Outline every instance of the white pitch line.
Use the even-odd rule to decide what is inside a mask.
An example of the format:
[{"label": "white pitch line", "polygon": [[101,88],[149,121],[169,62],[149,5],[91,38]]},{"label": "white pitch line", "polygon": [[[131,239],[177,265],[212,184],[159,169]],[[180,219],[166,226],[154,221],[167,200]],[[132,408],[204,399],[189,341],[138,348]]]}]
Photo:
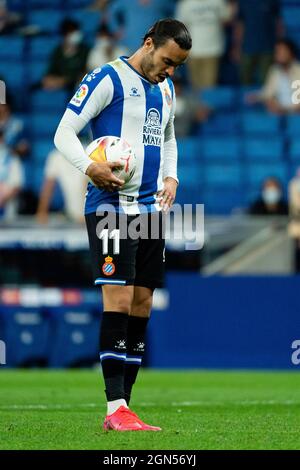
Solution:
[{"label": "white pitch line", "polygon": [[[181,407],[204,406],[202,407],[227,406],[243,406],[272,405],[281,405],[285,406],[296,405],[300,405],[300,403],[292,400],[279,401],[273,400],[247,400],[243,401],[227,402],[221,401],[217,402],[195,401],[171,402],[170,404],[166,403],[163,404],[164,406]],[[101,405],[94,403],[76,403],[74,404],[55,404],[51,405],[45,404],[32,404],[20,405],[16,404],[8,405],[0,405],[0,410],[64,410],[78,408],[101,408]],[[147,407],[152,407],[157,405],[157,403],[149,402],[137,403],[138,406]]]},{"label": "white pitch line", "polygon": [[66,404],[55,404],[51,405],[39,404],[17,405],[0,405],[0,410],[6,410],[10,409],[21,410],[51,410],[51,409],[55,410],[72,409],[77,407],[84,408],[95,408],[99,406],[99,404],[92,403],[88,403],[86,404],[74,404],[70,405]]}]

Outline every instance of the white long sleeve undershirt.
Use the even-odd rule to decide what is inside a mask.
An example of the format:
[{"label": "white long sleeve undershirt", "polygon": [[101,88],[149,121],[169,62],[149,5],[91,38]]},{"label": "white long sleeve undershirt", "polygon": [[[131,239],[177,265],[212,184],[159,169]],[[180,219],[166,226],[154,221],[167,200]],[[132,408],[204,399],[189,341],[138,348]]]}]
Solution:
[{"label": "white long sleeve undershirt", "polygon": [[94,161],[88,157],[78,137],[77,136],[82,129],[86,126],[87,122],[71,110],[67,109],[64,114],[57,129],[54,139],[55,146],[71,163],[83,173],[85,174],[88,167]]}]

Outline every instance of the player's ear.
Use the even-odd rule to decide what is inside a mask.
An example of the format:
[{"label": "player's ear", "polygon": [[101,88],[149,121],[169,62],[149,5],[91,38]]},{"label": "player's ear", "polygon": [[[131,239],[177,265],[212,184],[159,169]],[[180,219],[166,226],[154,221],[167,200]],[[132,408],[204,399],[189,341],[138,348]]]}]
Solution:
[{"label": "player's ear", "polygon": [[154,43],[152,38],[150,37],[148,37],[145,41],[143,45],[143,49],[144,48],[146,52],[152,52],[152,51],[154,48]]}]

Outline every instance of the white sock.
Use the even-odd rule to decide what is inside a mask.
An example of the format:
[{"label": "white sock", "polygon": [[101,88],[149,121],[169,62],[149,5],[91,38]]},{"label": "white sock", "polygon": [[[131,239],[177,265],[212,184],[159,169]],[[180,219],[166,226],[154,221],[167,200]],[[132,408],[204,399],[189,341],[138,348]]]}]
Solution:
[{"label": "white sock", "polygon": [[125,400],[126,399],[120,399],[116,400],[107,402],[107,415],[110,415],[114,413],[120,406],[124,406],[124,407],[128,408],[127,404]]}]

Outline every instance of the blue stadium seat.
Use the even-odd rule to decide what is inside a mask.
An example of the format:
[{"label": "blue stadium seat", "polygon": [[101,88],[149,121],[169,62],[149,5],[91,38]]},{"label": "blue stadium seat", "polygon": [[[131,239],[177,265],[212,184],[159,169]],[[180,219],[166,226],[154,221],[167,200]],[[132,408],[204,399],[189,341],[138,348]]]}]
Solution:
[{"label": "blue stadium seat", "polygon": [[260,87],[254,85],[252,86],[246,86],[240,87],[239,91],[238,92],[238,103],[240,107],[247,109],[253,109],[262,108],[261,104],[249,104],[247,101],[247,97],[252,94],[255,94],[260,91]]},{"label": "blue stadium seat", "polygon": [[272,161],[276,161],[281,160],[284,156],[284,143],[282,137],[272,137],[272,139],[268,138],[246,138],[244,142],[244,153],[246,158],[253,161],[256,160],[260,162],[265,160]]},{"label": "blue stadium seat", "polygon": [[90,5],[91,5],[92,2],[93,4],[93,0],[67,0],[69,8],[84,8]]},{"label": "blue stadium seat", "polygon": [[34,139],[40,139],[41,137],[45,137],[49,139],[49,140],[54,138],[54,135],[58,125],[61,118],[61,114],[37,113],[31,114],[31,126],[29,130],[31,134]]},{"label": "blue stadium seat", "polygon": [[203,203],[202,196],[201,183],[200,185],[198,181],[198,186],[193,187],[188,183],[190,182],[185,183],[184,184],[182,180],[179,174],[180,183],[176,194],[176,200],[175,202],[179,204],[201,204]]},{"label": "blue stadium seat", "polygon": [[47,157],[50,151],[54,150],[54,144],[53,139],[39,139],[35,141],[34,141],[32,145],[32,158],[35,167],[38,163],[42,166],[44,165]]},{"label": "blue stadium seat", "polygon": [[64,6],[65,2],[64,0],[26,0],[27,5],[32,9],[49,9],[60,8]]},{"label": "blue stadium seat", "polygon": [[40,164],[35,164],[34,168],[32,168],[31,179],[31,183],[30,188],[36,196],[39,196],[41,191],[44,180],[45,166],[46,165],[38,163]]},{"label": "blue stadium seat", "polygon": [[11,92],[16,89],[20,90],[22,87],[24,91],[25,71],[24,66],[22,62],[16,62],[8,64],[4,61],[0,61],[0,77],[4,80],[6,84],[7,90]]},{"label": "blue stadium seat", "polygon": [[291,139],[289,147],[289,156],[291,161],[296,162],[300,162],[300,142],[298,138],[293,138],[295,139]]},{"label": "blue stadium seat", "polygon": [[207,121],[199,125],[199,135],[209,135],[224,134],[228,135],[231,134],[236,135],[239,129],[239,121],[237,113],[233,112],[219,112],[209,117]]},{"label": "blue stadium seat", "polygon": [[33,10],[28,13],[27,23],[31,25],[39,26],[42,32],[51,34],[55,34],[59,33],[60,24],[64,17],[64,13],[58,10],[46,10]]},{"label": "blue stadium seat", "polygon": [[220,161],[226,162],[231,161],[238,161],[241,155],[241,142],[239,138],[235,137],[222,137],[214,138],[216,137],[206,138],[208,137],[202,139],[202,149],[203,157],[207,162]]},{"label": "blue stadium seat", "polygon": [[300,4],[293,6],[285,6],[282,11],[282,15],[284,23],[288,30],[295,29],[299,29],[300,19]]},{"label": "blue stadium seat", "polygon": [[300,124],[300,115],[291,115],[286,117],[286,134],[290,137],[297,137],[299,136]]},{"label": "blue stadium seat", "polygon": [[178,148],[179,162],[182,163],[187,162],[189,165],[192,161],[196,163],[200,161],[201,156],[201,152],[200,143],[198,138],[188,137],[184,138],[178,138],[177,141]]},{"label": "blue stadium seat", "polygon": [[180,181],[180,185],[182,184],[186,186],[187,187],[193,188],[197,188],[200,186],[202,179],[201,164],[198,165],[194,164],[188,164],[185,162],[180,162],[179,160],[178,167],[178,177]]},{"label": "blue stadium seat", "polygon": [[79,366],[96,363],[99,359],[98,350],[99,315],[96,315],[92,312],[81,309],[69,308],[63,308],[51,309],[50,314],[53,334],[52,339],[49,363],[50,367],[70,367]]},{"label": "blue stadium seat", "polygon": [[9,307],[1,307],[0,314],[4,330],[4,338],[1,336],[9,347],[7,347],[7,366],[11,367],[15,366],[19,367],[32,366],[43,366],[47,364],[48,354],[48,348],[50,339],[49,330],[49,321],[46,315],[41,311],[37,309]]},{"label": "blue stadium seat", "polygon": [[203,197],[202,201],[204,205],[205,214],[216,215],[225,215],[229,214],[234,210],[241,209],[245,207],[246,205],[244,188],[240,187],[230,188],[226,187],[210,188],[206,188],[203,193]]},{"label": "blue stadium seat", "polygon": [[7,6],[10,12],[11,11],[23,11],[24,7],[25,7],[24,2],[24,0],[7,0]]},{"label": "blue stadium seat", "polygon": [[242,127],[243,132],[249,134],[275,134],[279,132],[280,128],[281,120],[279,116],[274,115],[264,112],[253,111],[249,111],[243,113],[241,117]]},{"label": "blue stadium seat", "polygon": [[50,37],[40,37],[32,38],[30,42],[29,55],[29,60],[37,60],[39,59],[44,60],[48,60],[55,47],[60,43],[60,37],[58,36]]},{"label": "blue stadium seat", "polygon": [[234,164],[207,164],[204,168],[204,181],[206,187],[214,186],[229,187],[235,187],[240,185],[242,180],[242,170],[241,165],[236,163]]},{"label": "blue stadium seat", "polygon": [[299,50],[300,44],[300,31],[298,30],[293,30],[293,29],[289,31],[289,39],[291,39],[297,46]]},{"label": "blue stadium seat", "polygon": [[223,108],[234,108],[236,104],[237,100],[237,93],[236,88],[224,86],[219,86],[221,87],[207,88],[202,90],[200,94],[200,100],[209,106],[216,109]]},{"label": "blue stadium seat", "polygon": [[42,60],[32,60],[27,62],[27,79],[30,84],[34,84],[40,82],[40,81],[46,73],[46,72],[48,68],[49,62],[46,58]]},{"label": "blue stadium seat", "polygon": [[0,36],[0,62],[4,60],[9,62],[16,61],[21,61],[23,58],[24,44],[24,40],[22,37],[6,36]]},{"label": "blue stadium seat", "polygon": [[77,11],[73,11],[71,15],[70,15],[73,19],[77,20],[80,24],[83,32],[88,35],[91,33],[95,34],[100,25],[101,16],[99,12],[84,10],[79,10]]},{"label": "blue stadium seat", "polygon": [[287,163],[281,162],[277,162],[279,163],[251,164],[247,165],[245,173],[247,179],[248,187],[252,189],[256,188],[260,188],[263,181],[267,178],[272,176],[276,177],[280,180],[282,184],[286,185],[287,181],[289,177],[289,169]]},{"label": "blue stadium seat", "polygon": [[67,103],[70,98],[69,93],[63,90],[51,91],[40,90],[35,92],[31,96],[31,109],[36,112],[37,111],[45,112],[50,111],[59,113],[63,113],[65,109]]}]

